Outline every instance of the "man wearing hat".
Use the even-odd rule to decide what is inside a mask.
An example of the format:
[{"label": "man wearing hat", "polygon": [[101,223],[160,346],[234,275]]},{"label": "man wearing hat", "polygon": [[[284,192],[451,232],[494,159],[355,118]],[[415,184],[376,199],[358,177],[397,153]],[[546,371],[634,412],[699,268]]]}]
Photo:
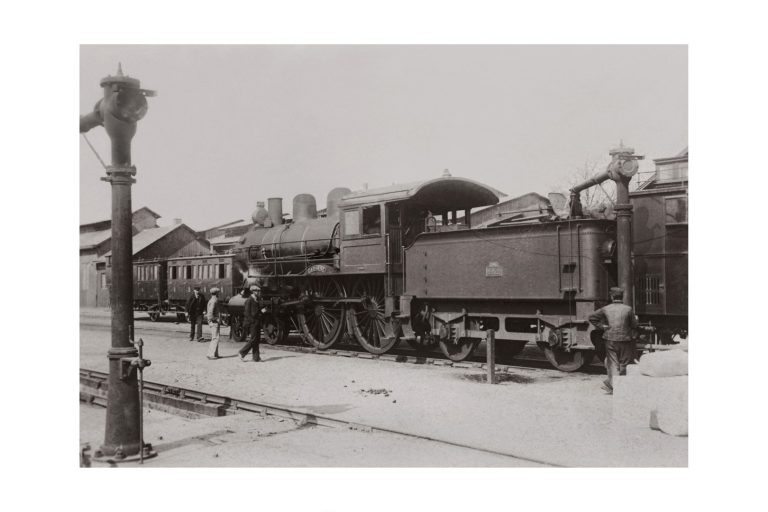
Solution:
[{"label": "man wearing hat", "polygon": [[633,362],[635,357],[635,343],[632,331],[637,327],[637,320],[633,310],[630,306],[623,304],[624,289],[616,287],[610,288],[611,304],[597,310],[588,317],[590,322],[598,331],[603,331],[606,353],[606,365],[608,377],[604,382],[602,388],[611,395],[613,391],[613,376],[618,375],[626,375],[626,366]]},{"label": "man wearing hat", "polygon": [[190,336],[189,341],[193,341],[195,338],[195,333],[198,342],[203,342],[202,329],[203,317],[206,307],[206,299],[200,290],[200,286],[195,286],[192,293],[188,299],[186,305],[186,309],[190,324]]},{"label": "man wearing hat", "polygon": [[211,297],[207,305],[207,319],[209,327],[211,331],[211,341],[207,355],[208,359],[215,359],[219,358],[218,350],[220,330],[220,320],[221,304],[218,299],[220,289],[215,287],[210,289]]},{"label": "man wearing hat", "polygon": [[251,294],[246,300],[244,306],[244,321],[243,336],[249,335],[249,339],[247,343],[239,352],[241,361],[246,362],[245,358],[253,348],[253,361],[257,362],[261,362],[259,350],[261,327],[261,316],[265,310],[261,303],[261,289],[257,286],[253,284],[250,288]]}]

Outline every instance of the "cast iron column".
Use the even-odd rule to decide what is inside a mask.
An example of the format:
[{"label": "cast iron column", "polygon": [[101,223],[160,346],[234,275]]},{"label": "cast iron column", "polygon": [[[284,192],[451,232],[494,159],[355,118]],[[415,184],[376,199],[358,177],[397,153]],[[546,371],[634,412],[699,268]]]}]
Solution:
[{"label": "cast iron column", "polygon": [[644,158],[634,154],[634,149],[621,145],[608,153],[612,156],[612,161],[607,168],[610,176],[616,183],[616,189],[617,193],[615,209],[617,216],[617,247],[618,281],[619,286],[624,289],[624,295],[623,302],[628,305],[633,306],[633,281],[631,248],[632,242],[631,234],[632,212],[632,206],[629,201],[629,182],[638,169],[637,160]]},{"label": "cast iron column", "polygon": [[133,324],[132,255],[132,222],[131,187],[136,170],[131,164],[131,140],[136,132],[136,124],[147,112],[147,103],[145,97],[154,93],[139,88],[139,80],[125,76],[119,67],[117,76],[108,76],[100,81],[105,95],[96,105],[93,112],[81,117],[80,131],[84,132],[95,126],[104,125],[111,141],[111,164],[107,169],[107,176],[101,179],[110,183],[112,196],[111,280],[110,295],[111,317],[111,347],[108,352],[109,369],[107,413],[104,443],[95,454],[95,458],[120,460],[133,459],[141,449],[140,430],[141,416],[139,402],[136,366],[146,364],[138,358],[139,353],[132,343]]}]

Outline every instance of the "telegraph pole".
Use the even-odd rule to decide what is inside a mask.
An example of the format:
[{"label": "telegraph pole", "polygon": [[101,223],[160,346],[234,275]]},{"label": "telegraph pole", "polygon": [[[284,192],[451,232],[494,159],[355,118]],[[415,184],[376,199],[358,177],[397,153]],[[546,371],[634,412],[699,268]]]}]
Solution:
[{"label": "telegraph pole", "polygon": [[136,132],[137,122],[144,117],[148,108],[146,96],[154,96],[154,92],[140,88],[140,80],[123,75],[119,64],[117,74],[103,78],[100,82],[104,95],[96,104],[93,111],[80,117],[80,132],[84,133],[99,125],[103,125],[111,140],[111,161],[102,180],[110,183],[112,202],[112,272],[110,295],[111,317],[111,347],[108,352],[109,370],[107,413],[104,444],[94,453],[94,460],[119,462],[154,456],[150,445],[142,445],[141,432],[141,416],[137,375],[137,370],[150,365],[150,361],[140,358],[138,349],[133,346],[132,230],[131,186],[135,181],[136,168],[131,164],[131,141]]}]

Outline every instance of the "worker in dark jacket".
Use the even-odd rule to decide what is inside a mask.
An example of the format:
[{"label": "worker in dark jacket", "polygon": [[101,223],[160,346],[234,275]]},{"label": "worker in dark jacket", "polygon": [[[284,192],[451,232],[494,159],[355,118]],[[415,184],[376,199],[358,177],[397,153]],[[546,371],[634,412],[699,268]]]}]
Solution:
[{"label": "worker in dark jacket", "polygon": [[186,309],[190,324],[190,334],[189,341],[193,341],[196,335],[198,343],[203,341],[202,330],[202,322],[206,307],[206,298],[201,292],[199,286],[195,286],[192,293],[188,299],[186,305]]},{"label": "worker in dark jacket", "polygon": [[261,362],[259,350],[261,327],[261,319],[262,315],[265,311],[261,302],[261,292],[258,286],[254,285],[250,287],[251,294],[246,300],[244,306],[244,320],[243,335],[250,337],[247,343],[239,352],[241,361],[246,362],[245,358],[249,351],[253,350],[253,361],[257,362]]},{"label": "worker in dark jacket", "polygon": [[608,377],[601,387],[611,395],[613,391],[613,376],[626,374],[626,367],[634,361],[635,351],[634,330],[637,326],[637,321],[633,310],[630,306],[623,304],[623,288],[613,287],[610,291],[612,303],[596,311],[588,317],[590,322],[597,330],[603,331],[602,336],[605,344],[606,354],[606,365]]}]

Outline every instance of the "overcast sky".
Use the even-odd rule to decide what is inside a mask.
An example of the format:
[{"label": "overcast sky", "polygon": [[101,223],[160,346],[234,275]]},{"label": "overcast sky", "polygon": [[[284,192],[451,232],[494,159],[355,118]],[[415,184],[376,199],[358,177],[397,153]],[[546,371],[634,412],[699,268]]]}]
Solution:
[{"label": "overcast sky", "polygon": [[[447,167],[453,175],[478,180],[511,195],[566,189],[571,175],[586,162],[607,163],[609,149],[622,141],[647,157],[640,171],[652,169],[652,159],[675,155],[688,144],[688,59],[686,46],[82,46],[80,68],[80,112],[88,113],[100,96],[99,79],[115,73],[119,61],[125,73],[140,79],[143,87],[157,90],[133,142],[133,162],[137,167],[137,182],[133,187],[133,210],[145,205],[162,215],[161,225],[178,218],[197,231],[249,216],[258,202],[272,196],[283,196],[286,213],[295,194],[310,193],[316,196],[319,210],[325,207],[325,196],[333,187],[369,188],[438,177]],[[80,214],[82,224],[110,217],[110,186],[98,179],[105,173],[85,142],[80,138]],[[99,126],[87,135],[107,163],[110,154],[107,134]]]}]

